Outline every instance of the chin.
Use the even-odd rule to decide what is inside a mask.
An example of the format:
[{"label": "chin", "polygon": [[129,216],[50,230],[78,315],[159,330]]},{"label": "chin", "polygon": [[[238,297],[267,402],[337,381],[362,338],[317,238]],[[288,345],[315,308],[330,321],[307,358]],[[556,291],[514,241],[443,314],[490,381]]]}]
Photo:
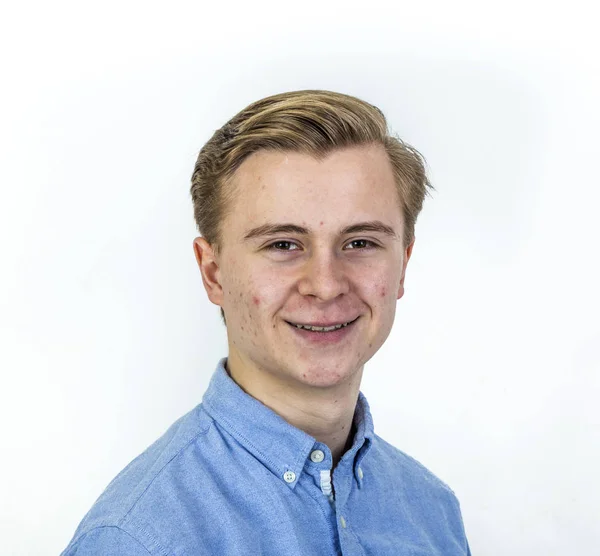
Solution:
[{"label": "chin", "polygon": [[299,381],[313,386],[324,387],[331,387],[342,383],[350,379],[358,369],[350,369],[348,364],[341,365],[331,362],[306,361],[300,364],[296,373]]}]

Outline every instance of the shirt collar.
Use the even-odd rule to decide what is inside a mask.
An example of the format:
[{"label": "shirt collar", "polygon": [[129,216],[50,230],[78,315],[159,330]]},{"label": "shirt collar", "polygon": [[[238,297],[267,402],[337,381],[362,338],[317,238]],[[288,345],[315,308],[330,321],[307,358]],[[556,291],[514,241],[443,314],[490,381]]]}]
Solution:
[{"label": "shirt collar", "polygon": [[[331,459],[330,450],[306,433],[290,424],[271,409],[255,398],[246,393],[230,376],[225,367],[227,358],[222,358],[217,365],[202,400],[202,405],[209,415],[272,472],[283,480],[286,473],[292,472],[299,477],[312,450],[318,447]],[[359,393],[354,415],[355,435],[350,448],[342,457],[341,463],[352,462],[352,470],[358,482],[362,482],[362,474],[358,469],[360,462],[371,447],[374,435],[373,422],[368,403],[363,393]],[[297,480],[290,482],[286,481],[292,489],[297,484]]]}]

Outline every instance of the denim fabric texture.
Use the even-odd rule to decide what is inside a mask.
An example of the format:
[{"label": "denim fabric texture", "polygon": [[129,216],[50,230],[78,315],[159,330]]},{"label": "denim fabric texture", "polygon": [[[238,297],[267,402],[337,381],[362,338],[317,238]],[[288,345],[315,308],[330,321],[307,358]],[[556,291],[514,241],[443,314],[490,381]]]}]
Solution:
[{"label": "denim fabric texture", "polygon": [[360,391],[354,415],[355,439],[331,475],[332,457],[328,447],[289,423],[265,405],[243,391],[228,375],[223,357],[218,364],[200,404],[178,420],[159,438],[115,477],[82,520],[62,556],[149,556],[259,556],[334,556],[466,556],[470,554],[458,501],[451,489],[420,464],[375,434],[368,402]]}]

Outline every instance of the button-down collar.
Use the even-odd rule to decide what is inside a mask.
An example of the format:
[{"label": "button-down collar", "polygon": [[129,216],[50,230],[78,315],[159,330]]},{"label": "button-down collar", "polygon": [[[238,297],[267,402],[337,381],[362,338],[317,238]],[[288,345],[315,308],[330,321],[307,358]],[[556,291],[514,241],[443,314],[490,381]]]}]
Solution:
[{"label": "button-down collar", "polygon": [[[297,483],[297,479],[290,481],[291,473],[299,477],[312,451],[318,448],[324,452],[326,459],[331,466],[331,452],[325,444],[316,441],[313,437],[289,423],[271,409],[255,398],[246,393],[230,376],[225,367],[227,358],[222,358],[219,362],[202,400],[202,405],[215,421],[267,467],[273,473],[293,489]],[[351,447],[342,457],[342,462],[352,461],[354,475],[360,486],[362,482],[362,474],[359,468],[360,463],[370,449],[374,433],[372,418],[367,400],[363,393],[359,392],[353,420],[356,431]]]}]

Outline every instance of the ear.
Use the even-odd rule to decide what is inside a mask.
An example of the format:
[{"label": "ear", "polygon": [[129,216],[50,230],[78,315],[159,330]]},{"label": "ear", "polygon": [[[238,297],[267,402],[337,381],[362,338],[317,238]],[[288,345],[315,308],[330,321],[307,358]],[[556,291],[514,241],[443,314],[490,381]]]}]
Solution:
[{"label": "ear", "polygon": [[223,296],[223,289],[220,283],[220,270],[217,258],[213,249],[209,243],[202,237],[198,237],[194,239],[193,246],[195,255],[201,274],[203,283],[209,299],[213,304],[222,306]]},{"label": "ear", "polygon": [[410,244],[405,250],[402,271],[397,298],[400,299],[404,294],[404,282],[407,264],[411,256],[415,241],[416,238],[413,238],[413,240]]}]

